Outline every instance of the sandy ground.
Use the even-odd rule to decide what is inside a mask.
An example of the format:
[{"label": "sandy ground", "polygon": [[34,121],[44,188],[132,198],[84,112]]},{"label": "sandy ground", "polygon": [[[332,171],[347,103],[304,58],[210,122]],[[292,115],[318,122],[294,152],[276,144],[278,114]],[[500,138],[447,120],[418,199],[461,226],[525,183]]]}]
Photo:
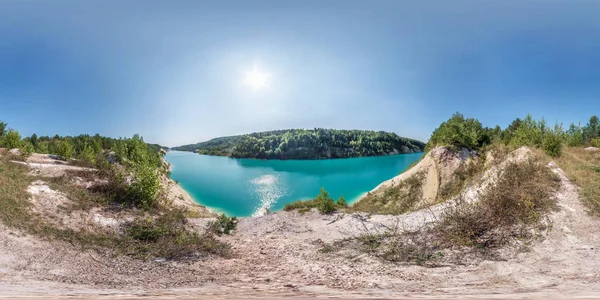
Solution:
[{"label": "sandy ground", "polygon": [[[586,298],[600,295],[600,237],[596,230],[600,225],[600,220],[589,216],[580,202],[577,189],[556,165],[549,165],[561,178],[561,189],[557,196],[560,210],[549,216],[552,227],[543,240],[505,261],[487,261],[471,265],[452,265],[434,268],[390,264],[361,253],[345,256],[318,252],[323,243],[377,229],[398,221],[397,217],[373,216],[369,219],[359,215],[321,215],[317,213],[279,212],[260,217],[242,219],[234,235],[223,238],[233,245],[236,255],[232,258],[207,257],[193,261],[136,260],[124,257],[113,257],[81,249],[66,243],[43,241],[7,228],[0,225],[0,297],[17,296],[64,296],[121,298],[125,295],[139,296],[217,299],[251,298],[274,299],[291,296],[301,297],[374,298],[492,298],[496,299],[533,298]],[[422,224],[429,219],[434,208],[400,216],[403,224]]]}]

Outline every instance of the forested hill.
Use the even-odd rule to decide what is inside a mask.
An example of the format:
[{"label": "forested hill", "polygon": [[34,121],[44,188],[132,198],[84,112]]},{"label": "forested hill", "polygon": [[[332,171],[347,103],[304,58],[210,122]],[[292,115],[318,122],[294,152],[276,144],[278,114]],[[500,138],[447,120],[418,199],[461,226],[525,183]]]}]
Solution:
[{"label": "forested hill", "polygon": [[342,158],[368,156],[378,156],[394,154],[422,152],[426,144],[412,139],[401,137],[394,133],[379,131],[349,130],[319,129],[288,129],[217,138],[204,142],[171,148],[182,151],[193,151],[203,154],[239,158],[276,159],[317,159]]}]

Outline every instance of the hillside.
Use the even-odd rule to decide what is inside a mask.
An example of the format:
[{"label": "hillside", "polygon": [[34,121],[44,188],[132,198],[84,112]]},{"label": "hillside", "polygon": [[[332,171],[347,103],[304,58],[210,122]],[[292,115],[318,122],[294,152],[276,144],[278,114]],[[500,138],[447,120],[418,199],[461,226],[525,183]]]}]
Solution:
[{"label": "hillside", "polygon": [[[31,207],[33,219],[45,223],[43,232],[35,232],[35,224],[25,219],[17,223],[4,220],[0,226],[0,263],[3,279],[0,283],[0,296],[29,295],[35,294],[92,296],[98,294],[121,299],[125,294],[162,295],[223,299],[235,296],[279,297],[283,295],[312,296],[317,295],[396,298],[423,295],[493,297],[501,292],[505,298],[544,297],[550,293],[554,295],[590,295],[598,292],[599,253],[593,249],[600,241],[598,235],[588,229],[600,226],[600,221],[587,213],[579,198],[578,190],[556,164],[535,163],[536,153],[526,147],[506,155],[494,158],[477,179],[446,202],[400,215],[392,215],[339,212],[324,215],[317,212],[283,211],[259,217],[241,219],[233,234],[209,238],[211,245],[230,245],[231,255],[221,256],[193,247],[201,254],[185,255],[175,259],[156,258],[148,259],[115,254],[84,233],[96,235],[104,231],[116,238],[130,232],[128,219],[136,217],[136,211],[116,210],[103,206],[80,207],[84,198],[66,188],[75,184],[91,187],[102,183],[98,178],[84,177],[80,167],[65,166],[61,163],[35,154],[26,160],[29,168],[4,155],[0,167],[8,172],[6,178],[18,178],[22,191],[22,204]],[[499,191],[507,190],[505,183],[523,182],[513,195],[540,196],[541,203],[556,204],[541,211],[536,204],[532,212],[540,213],[539,221],[530,224],[530,213],[524,216],[527,223],[495,223],[486,218],[463,219],[473,213],[478,217],[480,211],[497,215],[499,209],[511,209],[504,212],[528,212],[529,207],[509,206],[492,206],[493,210],[484,210]],[[468,232],[480,225],[493,225],[495,229],[476,236],[462,236],[473,240],[453,240],[451,245],[428,230],[439,228],[450,234],[454,228]],[[459,158],[444,159],[449,149],[433,148],[431,156],[440,169],[451,170]],[[194,233],[204,232],[208,219],[189,216],[185,225]],[[534,175],[506,173],[514,165],[537,170]],[[152,239],[152,231],[142,231],[148,239],[142,243],[144,249],[165,242]],[[540,175],[553,173],[548,188],[539,189]],[[79,172],[63,180],[61,174],[46,171],[66,169]],[[80,238],[50,237],[40,234],[62,233]],[[422,236],[428,245],[413,239]],[[41,167],[40,158],[47,161],[48,166]],[[426,160],[415,169],[427,167]],[[126,245],[117,242],[118,250]],[[18,182],[10,181],[6,188]],[[124,244],[135,242],[123,239]],[[463,210],[470,207],[478,210]]]},{"label": "hillside", "polygon": [[183,151],[192,151],[208,155],[226,156],[236,158],[277,159],[322,159],[373,156],[422,152],[425,147],[425,143],[415,140],[398,136],[398,134],[381,131],[349,130],[321,129],[294,129],[260,132],[241,135],[215,138],[208,141],[195,144],[179,146],[171,149]]}]

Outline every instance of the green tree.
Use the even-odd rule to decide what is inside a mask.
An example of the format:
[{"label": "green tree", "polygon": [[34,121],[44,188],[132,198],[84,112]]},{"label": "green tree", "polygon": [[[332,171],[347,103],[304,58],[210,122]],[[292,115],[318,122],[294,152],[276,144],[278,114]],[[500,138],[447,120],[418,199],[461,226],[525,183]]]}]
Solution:
[{"label": "green tree", "polygon": [[128,194],[124,201],[135,206],[143,208],[154,208],[157,204],[157,197],[160,187],[159,175],[156,168],[143,163],[134,165],[130,184],[128,188]]},{"label": "green tree", "polygon": [[317,209],[323,214],[328,214],[334,211],[335,211],[335,204],[334,200],[330,196],[328,192],[322,187],[320,190],[320,192],[315,199],[317,203]]},{"label": "green tree", "polygon": [[514,131],[510,140],[510,145],[515,147],[526,146],[541,147],[543,140],[544,132],[546,129],[545,121],[544,120],[536,122],[530,114],[529,114],[519,123],[519,127]]},{"label": "green tree", "polygon": [[0,121],[0,138],[6,134],[7,123]]},{"label": "green tree", "polygon": [[35,133],[30,137],[30,141],[32,145],[34,148],[37,147],[38,138],[36,134]]},{"label": "green tree", "polygon": [[583,130],[584,138],[584,142],[589,143],[592,139],[600,137],[600,121],[598,117],[594,115],[590,119],[588,123],[584,128]]},{"label": "green tree", "polygon": [[342,195],[340,195],[337,200],[336,205],[341,208],[347,208],[348,206],[348,204],[344,196]]},{"label": "green tree", "polygon": [[450,119],[442,123],[439,127],[434,130],[425,150],[426,152],[437,146],[450,146],[456,148],[479,149],[483,146],[489,143],[490,139],[487,129],[484,129],[479,121],[473,118],[465,118],[461,113],[455,113]]},{"label": "green tree", "polygon": [[86,144],[80,154],[78,155],[80,159],[93,163],[95,163],[96,159],[96,154],[91,146]]},{"label": "green tree", "polygon": [[70,159],[73,155],[73,147],[69,141],[57,141],[56,148],[56,154],[66,160]]},{"label": "green tree", "polygon": [[23,156],[27,157],[29,156],[35,151],[34,148],[33,144],[29,141],[22,141],[21,144],[20,149]]},{"label": "green tree", "polygon": [[2,136],[2,145],[7,148],[11,149],[15,148],[19,148],[21,145],[21,136],[18,131],[17,131],[13,129],[9,129],[7,133]]},{"label": "green tree", "polygon": [[576,126],[573,122],[570,126],[566,133],[566,141],[567,145],[572,147],[579,146],[583,145],[584,143],[583,132],[580,126]]},{"label": "green tree", "polygon": [[553,130],[547,130],[544,134],[542,145],[544,150],[546,154],[553,157],[557,157],[561,155],[562,151],[562,137],[563,131],[561,126],[557,124]]}]

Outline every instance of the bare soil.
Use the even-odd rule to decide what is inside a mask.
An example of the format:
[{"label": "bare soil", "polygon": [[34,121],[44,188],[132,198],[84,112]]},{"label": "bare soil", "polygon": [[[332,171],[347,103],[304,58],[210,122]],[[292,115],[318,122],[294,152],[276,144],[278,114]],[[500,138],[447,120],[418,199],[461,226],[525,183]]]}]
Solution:
[{"label": "bare soil", "polygon": [[[85,250],[65,242],[48,241],[18,232],[0,225],[0,297],[17,296],[64,296],[121,298],[126,295],[187,298],[200,297],[209,299],[266,298],[328,296],[351,298],[519,298],[530,297],[543,299],[600,296],[600,236],[595,229],[600,228],[600,220],[589,215],[580,201],[577,187],[570,182],[558,166],[550,163],[550,168],[561,177],[561,187],[557,197],[560,209],[548,216],[551,228],[540,240],[530,245],[523,245],[524,250],[503,261],[488,260],[464,265],[450,265],[433,268],[384,262],[363,253],[346,253],[342,256],[318,251],[325,243],[360,234],[368,230],[378,230],[399,222],[407,226],[421,226],[435,218],[447,203],[396,217],[380,215],[348,214],[319,215],[315,210],[304,214],[284,211],[257,217],[241,219],[235,234],[221,238],[233,245],[235,255],[231,259],[208,256],[193,260],[170,261],[159,259],[146,261]],[[32,200],[44,194],[57,196],[38,182],[31,186]],[[195,219],[193,223],[202,229],[207,219]],[[56,203],[69,200],[57,198]],[[493,169],[488,176],[493,181]]]}]

